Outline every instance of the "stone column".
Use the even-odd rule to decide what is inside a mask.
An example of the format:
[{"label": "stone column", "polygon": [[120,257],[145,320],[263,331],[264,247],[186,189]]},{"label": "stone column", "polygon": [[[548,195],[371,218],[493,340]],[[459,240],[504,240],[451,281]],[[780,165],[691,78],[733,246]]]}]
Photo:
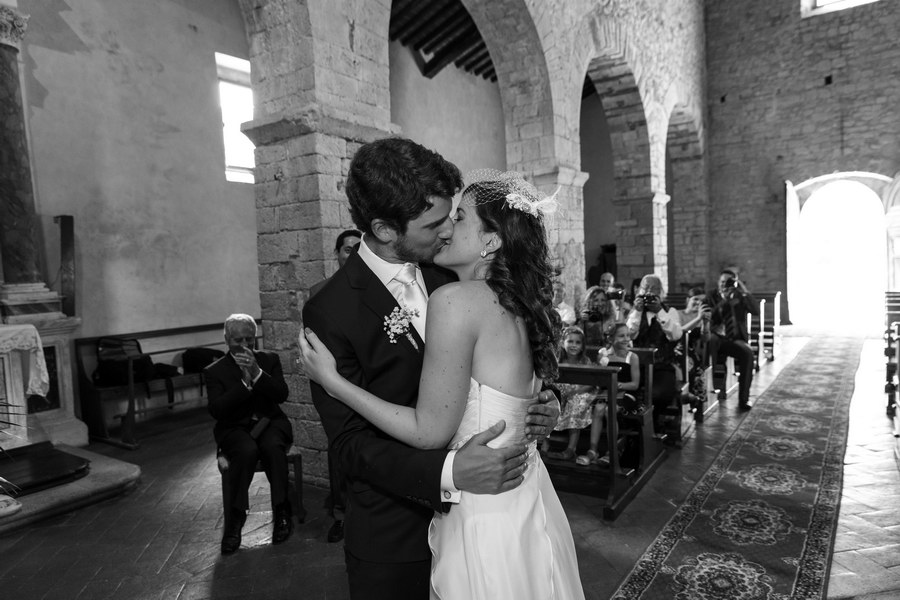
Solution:
[{"label": "stone column", "polygon": [[532,183],[542,191],[548,194],[556,193],[556,199],[560,204],[558,212],[546,219],[548,240],[555,266],[560,269],[565,301],[579,311],[579,302],[585,290],[585,281],[583,187],[589,176],[588,173],[562,165],[557,165],[549,168],[531,171]]},{"label": "stone column", "polygon": [[18,66],[19,45],[25,32],[26,18],[13,9],[0,4],[0,251],[2,255],[4,279],[5,283],[35,283],[40,281],[39,256],[35,242],[35,209]]},{"label": "stone column", "polygon": [[34,322],[62,317],[59,295],[48,290],[42,280],[40,269],[40,252],[36,230],[37,223],[18,65],[19,45],[24,36],[27,18],[11,7],[0,4],[0,259],[2,263],[3,283],[0,287],[0,306],[4,322]]},{"label": "stone column", "polygon": [[315,102],[243,123],[242,130],[256,146],[255,190],[257,214],[260,301],[266,348],[279,354],[292,395],[282,407],[294,425],[294,443],[303,456],[306,482],[328,486],[327,441],[309,393],[309,385],[296,366],[296,347],[301,325],[301,312],[311,286],[328,275],[327,264],[331,259],[335,237],[341,230],[353,227],[343,189],[350,161],[361,144],[395,134],[396,130],[385,130],[352,122]]}]

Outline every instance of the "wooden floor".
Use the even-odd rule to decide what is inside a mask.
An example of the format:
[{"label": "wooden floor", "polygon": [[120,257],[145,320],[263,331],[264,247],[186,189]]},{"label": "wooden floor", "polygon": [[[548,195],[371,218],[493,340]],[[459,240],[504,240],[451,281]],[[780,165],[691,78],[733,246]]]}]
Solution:
[{"label": "wooden floor", "polygon": [[[184,417],[179,425],[157,433],[144,425],[141,449],[130,451],[93,443],[90,450],[141,465],[141,482],[129,493],[0,536],[0,596],[17,600],[114,598],[118,599],[227,598],[268,599],[348,599],[341,544],[328,544],[324,539],[331,522],[323,508],[325,491],[307,486],[304,498],[309,515],[286,544],[271,546],[271,516],[267,486],[261,473],[253,482],[251,514],[244,529],[243,547],[234,555],[223,558],[218,551],[221,532],[221,495],[209,417],[202,410]],[[865,344],[852,408],[851,428],[845,464],[845,485],[828,598],[900,599],[900,475],[894,453],[896,442],[884,412],[882,340],[874,338]],[[616,521],[604,521],[599,500],[567,492],[560,495],[575,535],[581,573],[588,599],[607,600],[710,463],[745,415],[737,410],[737,399],[730,399],[713,412],[681,449],[673,449],[653,478]],[[806,340],[787,336],[775,361],[762,367],[751,394],[757,397]]]}]

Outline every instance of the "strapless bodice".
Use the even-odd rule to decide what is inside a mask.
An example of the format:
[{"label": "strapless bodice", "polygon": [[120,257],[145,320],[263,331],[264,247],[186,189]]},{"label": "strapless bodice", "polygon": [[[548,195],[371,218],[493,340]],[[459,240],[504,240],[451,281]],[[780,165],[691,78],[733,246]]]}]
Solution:
[{"label": "strapless bodice", "polygon": [[523,442],[525,438],[525,419],[528,407],[537,402],[537,396],[526,398],[512,396],[471,379],[465,410],[457,431],[449,444],[452,449],[459,448],[474,435],[487,429],[499,421],[504,420],[506,424],[504,431],[487,445],[497,448]]}]

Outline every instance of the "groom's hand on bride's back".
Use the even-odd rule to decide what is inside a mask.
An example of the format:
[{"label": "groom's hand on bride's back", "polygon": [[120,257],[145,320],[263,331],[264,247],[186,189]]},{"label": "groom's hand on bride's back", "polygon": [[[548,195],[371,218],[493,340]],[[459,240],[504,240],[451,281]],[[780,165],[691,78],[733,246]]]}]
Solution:
[{"label": "groom's hand on bride's back", "polygon": [[473,436],[464,446],[457,451],[453,464],[453,480],[456,487],[461,490],[478,494],[498,494],[513,489],[522,483],[526,465],[525,445],[521,444],[496,449],[488,447],[487,443],[498,436],[505,428],[505,422],[501,421],[490,428]]}]

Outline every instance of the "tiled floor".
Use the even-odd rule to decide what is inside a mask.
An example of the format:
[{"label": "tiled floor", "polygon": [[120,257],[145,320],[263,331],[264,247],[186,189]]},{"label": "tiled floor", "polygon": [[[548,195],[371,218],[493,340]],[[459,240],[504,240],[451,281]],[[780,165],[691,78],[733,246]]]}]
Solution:
[{"label": "tiled floor", "polygon": [[[130,493],[0,536],[0,597],[19,600],[115,598],[119,599],[222,598],[347,599],[341,545],[324,542],[330,522],[323,508],[324,490],[307,487],[305,502],[310,515],[285,545],[271,546],[271,518],[264,475],[256,476],[252,512],[244,529],[243,548],[234,556],[222,557],[217,549],[221,531],[220,481],[213,458],[209,417],[201,412],[184,417],[176,430],[143,438],[141,449],[131,452],[102,445],[91,445],[93,451],[141,465],[141,482]],[[900,598],[900,475],[894,455],[895,439],[884,413],[882,341],[874,339],[866,342],[854,397],[845,472],[845,486],[828,598]],[[602,521],[599,501],[575,494],[560,494],[575,533],[583,582],[588,599],[599,600],[609,597],[712,460],[742,418],[733,398],[712,414],[680,450],[673,450],[649,483],[615,522]],[[759,395],[807,340],[786,336],[776,360],[764,366],[754,382],[754,394]]]}]

